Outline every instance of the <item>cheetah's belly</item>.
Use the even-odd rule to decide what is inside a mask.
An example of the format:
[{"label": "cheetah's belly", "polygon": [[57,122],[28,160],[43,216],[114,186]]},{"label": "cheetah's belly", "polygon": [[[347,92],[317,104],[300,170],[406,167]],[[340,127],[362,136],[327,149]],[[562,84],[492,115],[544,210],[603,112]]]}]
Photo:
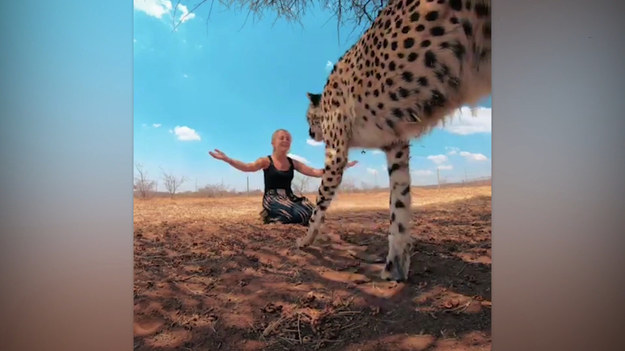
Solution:
[{"label": "cheetah's belly", "polygon": [[398,141],[398,137],[394,133],[389,130],[381,129],[373,124],[362,124],[356,126],[352,131],[352,136],[350,142],[350,147],[367,148],[380,148]]}]

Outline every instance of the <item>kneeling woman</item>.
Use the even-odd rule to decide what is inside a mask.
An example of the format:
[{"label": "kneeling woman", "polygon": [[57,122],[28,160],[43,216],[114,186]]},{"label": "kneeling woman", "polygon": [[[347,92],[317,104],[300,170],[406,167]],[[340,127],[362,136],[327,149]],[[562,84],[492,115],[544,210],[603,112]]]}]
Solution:
[{"label": "kneeling woman", "polygon": [[[239,170],[246,172],[254,172],[262,169],[264,173],[264,184],[263,209],[260,214],[265,223],[272,223],[297,224],[308,225],[314,206],[306,197],[298,197],[292,191],[291,185],[295,170],[307,176],[316,177],[322,177],[324,169],[315,169],[287,156],[291,143],[291,134],[282,128],[273,133],[271,141],[273,148],[272,154],[267,156],[258,158],[255,162],[247,163],[232,159],[219,150],[210,151],[209,154],[216,159],[224,161]],[[352,161],[347,164],[348,168],[354,166],[358,161]]]}]

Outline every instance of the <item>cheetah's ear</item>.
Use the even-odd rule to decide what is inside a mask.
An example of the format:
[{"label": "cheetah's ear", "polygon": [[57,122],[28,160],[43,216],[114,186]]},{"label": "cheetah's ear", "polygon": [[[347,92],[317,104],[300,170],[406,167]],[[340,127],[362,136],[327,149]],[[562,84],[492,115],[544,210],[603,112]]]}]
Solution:
[{"label": "cheetah's ear", "polygon": [[310,101],[313,105],[315,107],[319,106],[319,105],[321,98],[321,94],[306,93]]}]

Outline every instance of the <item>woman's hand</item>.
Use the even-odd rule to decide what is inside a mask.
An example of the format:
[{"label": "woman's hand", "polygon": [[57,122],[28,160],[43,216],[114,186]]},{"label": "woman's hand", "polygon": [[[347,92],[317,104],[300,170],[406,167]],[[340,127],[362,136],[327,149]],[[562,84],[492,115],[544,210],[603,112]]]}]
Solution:
[{"label": "woman's hand", "polygon": [[216,149],[212,151],[209,151],[209,153],[213,158],[227,162],[228,162],[229,158],[221,151],[217,149]]},{"label": "woman's hand", "polygon": [[354,166],[359,162],[356,160],[352,161],[351,161],[347,163],[346,168],[349,168]]}]

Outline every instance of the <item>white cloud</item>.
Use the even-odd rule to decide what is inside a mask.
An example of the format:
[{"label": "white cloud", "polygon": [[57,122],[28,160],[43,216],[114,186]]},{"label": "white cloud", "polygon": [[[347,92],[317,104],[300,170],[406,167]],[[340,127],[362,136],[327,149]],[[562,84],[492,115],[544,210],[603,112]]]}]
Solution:
[{"label": "white cloud", "polygon": [[294,154],[289,153],[287,156],[291,158],[299,161],[305,164],[309,164],[309,161],[305,158],[301,156]]},{"label": "white cloud", "polygon": [[464,157],[468,160],[477,161],[486,161],[488,158],[484,155],[480,153],[471,153],[466,151],[462,151],[461,150],[460,155]]},{"label": "white cloud", "polygon": [[484,107],[470,108],[465,106],[458,110],[457,110],[449,117],[452,117],[443,123],[442,121],[438,124],[438,128],[442,129],[454,134],[463,135],[478,133],[491,133],[492,109]]},{"label": "white cloud", "polygon": [[180,4],[179,3],[177,7],[181,14],[178,20],[182,23],[183,23],[194,18],[195,18],[195,13],[189,13],[188,8],[184,5]]},{"label": "white cloud", "polygon": [[318,146],[326,144],[323,142],[318,142],[312,139],[308,139],[307,138],[306,143],[312,146]]},{"label": "white cloud", "polygon": [[380,150],[376,150],[378,149],[374,150],[373,149],[372,154],[377,154],[375,155],[380,154],[384,154],[384,152]]},{"label": "white cloud", "polygon": [[141,11],[149,15],[160,19],[165,14],[170,13],[172,9],[172,5],[171,1],[165,0],[134,0],[134,9]]},{"label": "white cloud", "polygon": [[429,176],[434,174],[434,172],[430,170],[416,170],[412,172],[413,175],[418,177]]},{"label": "white cloud", "polygon": [[439,168],[437,169],[442,170],[451,170],[453,169],[453,165],[441,165],[437,167]]},{"label": "white cloud", "polygon": [[183,78],[188,78],[189,76],[185,73],[184,75],[183,73]]},{"label": "white cloud", "polygon": [[[160,19],[162,19],[164,15],[168,15],[170,19],[173,14],[173,9],[172,2],[168,0],[133,0],[134,8],[135,10],[143,12],[150,16]],[[178,3],[176,10],[177,18],[177,22],[183,23],[196,17],[195,13],[189,13],[187,6]]]},{"label": "white cloud", "polygon": [[427,156],[427,159],[431,160],[433,162],[438,165],[442,164],[448,161],[448,157],[445,155],[440,154],[438,155],[433,155]]},{"label": "white cloud", "polygon": [[199,136],[195,130],[185,126],[177,126],[174,128],[174,132],[178,139],[179,140],[184,141],[188,141],[201,140],[200,136]]},{"label": "white cloud", "polygon": [[334,64],[330,61],[328,60],[325,66],[325,70],[328,72],[331,72],[334,66]]},{"label": "white cloud", "polygon": [[369,174],[376,175],[378,174],[378,170],[373,168],[367,168],[366,170]]},{"label": "white cloud", "polygon": [[159,123],[155,123],[151,125],[155,128],[158,128],[162,125]]},{"label": "white cloud", "polygon": [[460,150],[459,148],[455,147],[445,147],[446,150],[448,150],[447,155],[457,155]]}]

